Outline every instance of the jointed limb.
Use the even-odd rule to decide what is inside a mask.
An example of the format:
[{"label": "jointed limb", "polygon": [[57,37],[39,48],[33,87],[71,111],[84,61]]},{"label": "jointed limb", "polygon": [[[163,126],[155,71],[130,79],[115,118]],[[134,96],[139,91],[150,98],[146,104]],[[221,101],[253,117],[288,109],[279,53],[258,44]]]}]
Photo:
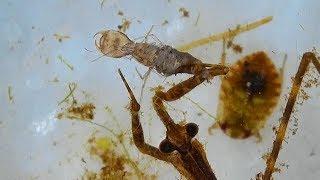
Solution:
[{"label": "jointed limb", "polygon": [[294,80],[289,97],[288,101],[285,108],[277,133],[275,141],[273,143],[273,147],[272,151],[267,160],[266,164],[267,166],[263,176],[263,180],[270,180],[272,174],[274,170],[275,163],[282,145],[287,127],[296,99],[304,76],[307,70],[309,63],[313,63],[320,75],[320,64],[319,62],[313,53],[309,52],[308,52],[303,55],[303,56],[299,66],[298,71],[295,76]]},{"label": "jointed limb", "polygon": [[165,106],[163,104],[162,100],[158,97],[157,96],[156,94],[153,98],[153,104],[154,108],[157,113],[159,117],[165,126],[167,130],[168,129],[171,127],[173,127],[174,123],[172,119],[166,110]]},{"label": "jointed limb", "polygon": [[189,92],[197,86],[206,80],[209,80],[218,75],[225,75],[229,70],[229,68],[225,66],[219,65],[212,65],[212,67],[210,68],[198,75],[195,75],[188,79],[179,83],[171,88],[166,92],[162,92],[161,90],[157,90],[156,92],[156,96],[164,100],[168,101],[172,101],[176,100],[180,98]]},{"label": "jointed limb", "polygon": [[132,121],[132,129],[133,139],[134,143],[139,150],[139,151],[143,153],[164,161],[168,161],[168,155],[163,153],[157,148],[153,146],[146,143],[144,139],[144,136],[142,127],[139,118],[139,114],[140,106],[135,97],[130,87],[129,86],[120,70],[118,70],[122,80],[124,83],[129,93],[131,101],[130,106],[131,115]]}]

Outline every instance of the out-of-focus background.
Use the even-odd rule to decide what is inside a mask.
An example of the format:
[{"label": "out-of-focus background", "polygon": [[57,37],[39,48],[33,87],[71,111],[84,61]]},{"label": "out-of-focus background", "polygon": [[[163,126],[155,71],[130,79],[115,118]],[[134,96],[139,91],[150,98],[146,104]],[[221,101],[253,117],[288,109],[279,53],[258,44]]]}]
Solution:
[{"label": "out-of-focus background", "polygon": [[[65,118],[57,119],[58,114],[66,109],[70,104],[61,101],[69,94],[69,85],[77,85],[72,95],[80,104],[87,102],[94,104],[95,110],[93,122],[104,125],[116,132],[125,132],[126,138],[130,138],[130,116],[126,106],[130,100],[116,71],[119,67],[125,74],[137,97],[139,98],[142,81],[136,72],[145,73],[148,69],[135,61],[124,58],[118,59],[104,57],[94,62],[90,62],[101,55],[95,48],[93,35],[99,31],[109,29],[118,29],[119,24],[131,39],[142,41],[144,36],[153,25],[152,33],[163,43],[175,47],[212,34],[223,32],[238,25],[252,22],[268,16],[273,16],[273,20],[267,24],[248,32],[238,35],[235,39],[244,49],[242,54],[236,54],[231,51],[227,52],[227,63],[232,63],[245,55],[260,50],[265,50],[279,68],[286,53],[288,58],[285,68],[283,91],[279,105],[261,132],[262,141],[258,143],[254,137],[243,140],[231,139],[218,129],[209,137],[207,129],[215,120],[210,116],[215,116],[217,107],[220,82],[219,78],[200,86],[186,96],[193,101],[185,98],[166,105],[175,121],[185,120],[199,124],[200,131],[197,137],[205,146],[208,158],[219,180],[252,179],[257,173],[263,171],[265,166],[264,156],[271,149],[274,136],[273,127],[277,125],[282,112],[291,83],[291,78],[297,70],[301,56],[304,52],[320,48],[319,0],[261,1],[246,0],[214,1],[207,0],[195,1],[160,0],[162,1],[96,0],[16,1],[2,0],[0,4],[0,167],[0,179],[81,179],[88,172],[98,172],[102,166],[101,159],[90,154],[90,139],[96,134],[109,137],[113,134],[92,123]],[[316,179],[320,176],[319,114],[320,92],[319,87],[304,88],[306,98],[301,105],[296,105],[294,116],[290,122],[286,138],[277,163],[280,172],[274,173],[274,178],[283,180]],[[165,130],[151,107],[152,88],[161,85],[167,88],[189,76],[183,75],[165,78],[152,71],[144,91],[142,103],[142,121],[147,141],[157,147],[164,137]],[[160,179],[175,179],[181,177],[172,166],[147,158],[138,165],[147,173],[154,174]],[[215,42],[189,51],[193,55],[208,63],[219,63],[221,52],[222,42]],[[138,160],[145,157],[137,151],[134,145],[126,143],[131,158]],[[103,141],[104,147],[110,141]]]}]

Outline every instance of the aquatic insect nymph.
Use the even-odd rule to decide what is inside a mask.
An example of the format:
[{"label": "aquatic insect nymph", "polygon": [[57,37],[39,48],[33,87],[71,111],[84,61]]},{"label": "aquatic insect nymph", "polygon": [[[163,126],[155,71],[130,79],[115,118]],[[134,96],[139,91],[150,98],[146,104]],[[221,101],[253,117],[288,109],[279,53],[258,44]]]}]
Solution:
[{"label": "aquatic insect nymph", "polygon": [[231,66],[230,70],[222,79],[217,116],[217,123],[213,126],[219,126],[228,136],[235,138],[246,138],[252,135],[259,136],[259,130],[263,128],[268,116],[272,113],[278,101],[281,92],[282,78],[282,73],[276,69],[271,60],[266,54],[267,53],[261,51],[244,57]]}]

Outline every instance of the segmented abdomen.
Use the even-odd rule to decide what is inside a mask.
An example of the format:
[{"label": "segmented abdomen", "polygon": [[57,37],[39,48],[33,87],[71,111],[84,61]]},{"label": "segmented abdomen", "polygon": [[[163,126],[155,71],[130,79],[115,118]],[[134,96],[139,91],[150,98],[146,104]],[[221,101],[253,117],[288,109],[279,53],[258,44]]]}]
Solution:
[{"label": "segmented abdomen", "polygon": [[146,66],[154,68],[157,72],[164,75],[164,76],[168,76],[179,73],[184,73],[180,71],[181,67],[187,66],[191,66],[195,64],[202,64],[202,62],[188,53],[178,51],[175,49],[171,47],[166,45],[160,47],[152,44],[144,43],[135,43],[134,52],[133,50],[132,55],[137,61]]}]

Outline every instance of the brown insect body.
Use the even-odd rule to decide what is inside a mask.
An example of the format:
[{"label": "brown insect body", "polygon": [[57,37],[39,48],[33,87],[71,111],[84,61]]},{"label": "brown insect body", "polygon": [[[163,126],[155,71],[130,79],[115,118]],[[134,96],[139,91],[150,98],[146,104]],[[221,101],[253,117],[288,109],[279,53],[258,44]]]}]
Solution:
[{"label": "brown insect body", "polygon": [[154,108],[167,130],[166,133],[166,138],[160,143],[159,148],[153,146],[146,143],[144,139],[143,130],[140,121],[139,115],[140,105],[136,100],[132,91],[125,79],[120,70],[118,71],[129,93],[131,101],[130,112],[131,110],[132,128],[133,140],[140,152],[147,154],[153,157],[171,164],[178,170],[180,174],[191,180],[201,179],[208,180],[216,180],[215,174],[214,174],[206,157],[205,151],[202,145],[198,140],[194,138],[198,132],[198,126],[192,122],[184,125],[176,124],[165,109],[162,98],[156,95],[153,98],[153,104]]},{"label": "brown insect body", "polygon": [[168,161],[183,175],[188,179],[216,179],[216,178],[206,157],[205,151],[201,143],[196,139],[191,139],[189,135],[188,135],[186,131],[186,127],[178,124],[173,124],[174,127],[166,132],[167,136],[165,140],[171,143],[176,151],[171,153],[168,157]]},{"label": "brown insect body", "polygon": [[[197,64],[202,64],[202,62],[188,53],[181,52],[167,45],[162,46],[158,46],[146,43],[135,43],[135,47],[134,50],[131,55],[136,59],[142,64],[149,67],[153,68],[159,73],[164,75],[165,76],[170,76],[174,74],[181,73],[183,73],[178,71],[182,68],[182,67],[196,65]],[[184,73],[187,73],[192,74],[194,73],[186,71]]]},{"label": "brown insect body", "polygon": [[265,52],[256,52],[256,53],[246,56],[231,67],[230,70],[222,79],[220,98],[217,117],[220,128],[228,135],[233,138],[246,138],[252,135],[258,135],[260,129],[264,127],[267,117],[271,114],[277,103],[281,92],[282,77],[272,62],[268,57]]},{"label": "brown insect body", "polygon": [[126,35],[118,31],[109,30],[96,33],[101,35],[98,42],[96,42],[96,46],[105,56],[116,58],[120,58],[129,55],[133,56],[138,62],[150,68],[154,68],[157,72],[165,76],[170,76],[174,74],[181,73],[195,74],[202,71],[202,70],[209,65],[203,63],[198,59],[189,54],[190,53],[181,52],[167,45],[161,46],[156,46],[158,45],[143,42],[141,43],[137,43],[130,40]]}]

